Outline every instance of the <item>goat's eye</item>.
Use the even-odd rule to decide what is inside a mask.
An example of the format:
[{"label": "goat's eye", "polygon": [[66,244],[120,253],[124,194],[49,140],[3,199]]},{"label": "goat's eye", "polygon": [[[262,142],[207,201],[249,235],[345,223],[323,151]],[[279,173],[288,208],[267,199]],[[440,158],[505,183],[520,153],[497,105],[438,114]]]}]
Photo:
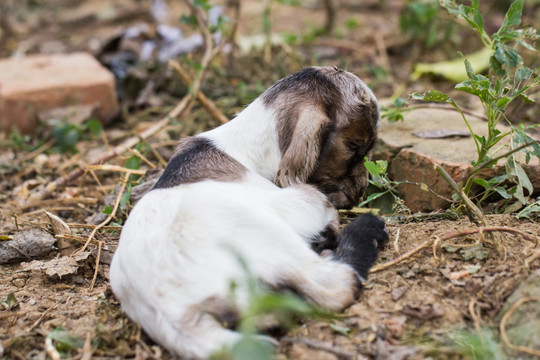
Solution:
[{"label": "goat's eye", "polygon": [[360,145],[356,143],[352,142],[347,142],[347,147],[352,151],[357,151],[359,149]]}]

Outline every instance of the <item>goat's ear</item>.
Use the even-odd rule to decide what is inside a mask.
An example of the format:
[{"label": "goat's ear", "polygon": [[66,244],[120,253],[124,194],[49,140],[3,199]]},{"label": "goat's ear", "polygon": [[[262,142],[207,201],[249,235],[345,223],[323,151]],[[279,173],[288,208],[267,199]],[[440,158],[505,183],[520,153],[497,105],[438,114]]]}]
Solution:
[{"label": "goat's ear", "polygon": [[[290,143],[283,153],[275,183],[281,187],[285,187],[295,183],[306,183],[308,179],[316,169],[322,148],[332,128],[332,123],[330,119],[322,109],[312,106],[308,106],[301,110],[296,120],[296,125],[291,137]],[[294,121],[292,118],[287,120]]]}]

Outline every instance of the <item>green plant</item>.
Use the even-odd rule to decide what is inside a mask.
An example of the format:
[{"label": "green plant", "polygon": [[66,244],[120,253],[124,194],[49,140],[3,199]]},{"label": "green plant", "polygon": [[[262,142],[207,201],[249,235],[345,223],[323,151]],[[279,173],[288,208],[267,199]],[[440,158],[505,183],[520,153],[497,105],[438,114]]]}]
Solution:
[{"label": "green plant", "polygon": [[57,119],[52,121],[53,129],[52,133],[56,143],[57,148],[62,152],[67,152],[76,153],[77,149],[76,145],[81,140],[85,138],[85,136],[90,135],[95,138],[99,137],[102,131],[102,125],[97,119],[90,119],[81,125],[74,124],[61,120]]},{"label": "green plant", "polygon": [[[508,194],[525,204],[529,201],[524,189],[531,195],[533,189],[530,181],[517,157],[518,152],[524,154],[527,164],[532,155],[540,158],[540,145],[526,134],[527,128],[521,125],[517,127],[511,126],[510,131],[502,132],[496,127],[501,119],[507,120],[505,110],[511,102],[519,98],[527,102],[533,102],[527,95],[528,91],[540,85],[540,76],[523,64],[523,59],[518,51],[518,45],[534,51],[534,47],[527,42],[537,40],[536,30],[532,28],[517,28],[521,23],[523,0],[517,0],[512,3],[499,30],[491,35],[487,34],[483,26],[483,20],[479,10],[479,0],[473,0],[471,6],[459,5],[450,0],[443,0],[441,5],[452,14],[464,18],[467,22],[479,35],[484,45],[492,50],[489,65],[489,71],[487,75],[476,73],[468,60],[464,59],[468,79],[456,85],[456,89],[475,96],[480,100],[487,119],[488,136],[480,136],[473,131],[465,113],[450,96],[434,89],[423,94],[414,93],[412,99],[447,103],[460,113],[473,138],[477,152],[477,158],[472,163],[472,169],[457,193],[466,196],[470,196],[473,183],[483,186],[487,193],[497,192],[505,198]],[[506,158],[506,175],[486,181],[478,173],[485,168],[493,168],[497,161]],[[502,153],[501,140],[510,137],[509,150]],[[501,185],[506,180],[514,183],[513,187],[506,189]],[[484,200],[487,196],[483,196],[480,200]]]},{"label": "green plant", "polygon": [[454,332],[449,335],[451,343],[450,347],[457,353],[469,359],[488,360],[498,360],[504,358],[500,345],[498,344],[492,331],[488,329],[483,329],[477,332],[465,330]]},{"label": "green plant", "polygon": [[398,201],[400,200],[396,186],[400,184],[399,182],[390,180],[387,176],[387,171],[388,165],[387,161],[382,160],[378,160],[374,162],[369,160],[366,158],[364,165],[368,171],[370,175],[368,182],[380,191],[375,192],[371,194],[357,206],[362,207],[377,199],[387,194],[393,195],[394,200]]},{"label": "green plant", "polygon": [[408,0],[400,14],[399,21],[399,26],[403,33],[407,35],[413,40],[423,43],[425,47],[429,48],[436,44],[451,38],[455,28],[454,24],[441,18],[439,15],[440,8],[437,0]]},{"label": "green plant", "polygon": [[403,200],[399,196],[397,187],[404,184],[418,186],[421,190],[430,192],[435,196],[440,197],[449,202],[452,201],[443,197],[429,188],[425,183],[418,183],[406,180],[400,181],[390,180],[387,173],[388,169],[388,162],[384,160],[369,161],[366,157],[364,165],[368,171],[369,175],[368,183],[374,187],[376,191],[367,196],[368,197],[357,206],[360,207],[367,205],[375,200],[388,194],[393,197],[393,209],[398,212],[411,212],[405,205]]}]

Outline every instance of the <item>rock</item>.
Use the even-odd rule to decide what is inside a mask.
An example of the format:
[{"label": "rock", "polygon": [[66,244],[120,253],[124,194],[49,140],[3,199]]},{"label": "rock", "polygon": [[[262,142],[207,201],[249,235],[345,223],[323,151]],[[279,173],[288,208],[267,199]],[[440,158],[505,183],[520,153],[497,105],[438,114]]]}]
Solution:
[{"label": "rock", "polygon": [[13,127],[17,127],[22,133],[31,133],[39,123],[38,116],[52,109],[80,105],[95,106],[95,115],[104,122],[111,120],[119,111],[119,107],[115,91],[114,76],[91,55],[86,53],[75,53],[67,55],[34,55],[19,59],[6,59],[0,60],[0,130],[7,132]]},{"label": "rock", "polygon": [[13,239],[9,241],[4,241],[0,242],[0,264],[4,264],[33,258],[45,255],[54,250],[53,246],[56,241],[52,235],[45,231],[38,228],[32,228],[30,229],[21,231],[13,235]]},{"label": "rock", "polygon": [[[514,345],[528,347],[534,349],[540,349],[540,308],[539,304],[540,294],[540,269],[538,269],[523,282],[518,288],[506,301],[503,307],[495,319],[498,324],[510,308],[520,300],[531,299],[531,301],[523,302],[510,316],[506,324],[506,333],[510,342]],[[533,358],[537,357],[528,357],[520,353],[524,359]]]},{"label": "rock", "polygon": [[[424,183],[430,189],[444,197],[450,199],[453,193],[450,187],[434,169],[434,164],[440,164],[452,177],[458,183],[466,178],[472,167],[471,162],[476,159],[476,148],[472,138],[463,136],[428,138],[415,136],[415,134],[444,130],[448,133],[462,134],[467,128],[460,114],[453,111],[438,109],[418,109],[407,114],[404,121],[396,123],[383,122],[379,132],[379,141],[373,153],[373,159],[388,160],[388,174],[390,179],[397,181],[405,180],[417,183]],[[416,185],[404,184],[398,187],[401,196],[407,206],[414,212],[428,212],[449,207],[449,202],[427,191]],[[540,189],[540,167],[536,159],[532,159],[530,164],[523,166],[535,189]],[[473,131],[480,136],[487,135],[487,122],[468,115],[468,120]],[[495,169],[483,172],[490,177],[504,172],[504,160],[500,160]],[[507,131],[508,127],[501,124],[497,127],[502,131]],[[495,147],[508,143],[509,138],[506,138]],[[500,155],[506,150],[502,149]]]}]

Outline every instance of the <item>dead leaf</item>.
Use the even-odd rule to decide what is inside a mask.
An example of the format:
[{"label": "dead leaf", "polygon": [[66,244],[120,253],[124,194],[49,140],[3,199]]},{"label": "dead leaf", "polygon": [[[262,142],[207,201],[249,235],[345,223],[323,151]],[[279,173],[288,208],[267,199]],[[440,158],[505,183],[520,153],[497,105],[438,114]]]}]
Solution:
[{"label": "dead leaf", "polygon": [[429,139],[438,139],[452,137],[469,137],[471,136],[469,132],[464,130],[442,129],[436,129],[434,130],[430,130],[413,133],[413,135],[420,138]]},{"label": "dead leaf", "polygon": [[49,277],[57,276],[60,278],[63,276],[73,274],[77,272],[80,266],[77,262],[87,259],[91,252],[83,252],[73,257],[69,256],[64,256],[47,261],[41,261],[35,260],[29,263],[22,263],[21,265],[24,269],[29,270],[37,270],[44,271]]},{"label": "dead leaf", "polygon": [[403,314],[411,316],[419,319],[424,321],[429,320],[443,316],[444,312],[441,310],[437,304],[414,305],[408,304],[401,310]]},{"label": "dead leaf", "polygon": [[377,347],[377,359],[396,360],[405,360],[409,358],[413,355],[418,351],[416,347],[410,346],[398,346],[390,344],[389,342],[378,338],[376,343]]},{"label": "dead leaf", "polygon": [[[415,64],[413,74],[411,75],[411,79],[416,79],[425,74],[433,74],[441,76],[453,81],[458,82],[464,81],[468,79],[467,73],[461,57],[459,57],[451,60],[432,63],[419,63]],[[481,50],[466,56],[470,62],[475,71],[481,72],[489,67],[489,60],[492,54],[492,49],[485,47]]]},{"label": "dead leaf", "polygon": [[60,235],[71,234],[71,230],[69,226],[59,217],[56,215],[44,210],[45,214],[48,216],[50,224],[55,235]]},{"label": "dead leaf", "polygon": [[394,289],[391,294],[393,302],[398,300],[407,292],[408,288],[407,286],[401,286]]},{"label": "dead leaf", "polygon": [[401,337],[403,333],[403,326],[406,322],[407,318],[403,315],[401,316],[396,316],[386,320],[385,321],[386,326],[389,333],[391,337],[392,337],[396,339],[402,338]]}]

